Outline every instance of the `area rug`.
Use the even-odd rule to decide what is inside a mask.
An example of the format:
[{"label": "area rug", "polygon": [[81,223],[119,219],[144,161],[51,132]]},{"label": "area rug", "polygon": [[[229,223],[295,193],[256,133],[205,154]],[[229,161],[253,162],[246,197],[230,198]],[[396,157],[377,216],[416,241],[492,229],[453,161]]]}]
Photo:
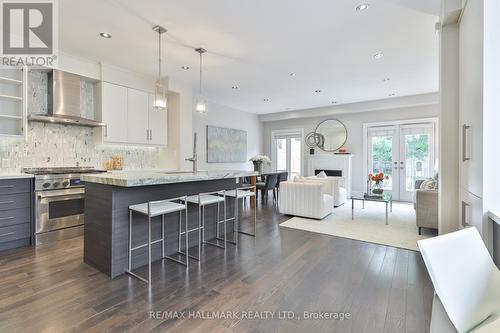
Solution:
[{"label": "area rug", "polygon": [[362,209],[362,202],[355,201],[354,220],[351,219],[351,202],[349,201],[340,207],[334,209],[334,213],[321,220],[317,220],[298,217],[293,217],[279,225],[284,227],[346,238],[390,246],[418,251],[417,242],[419,240],[434,236],[426,230],[422,235],[418,235],[418,229],[415,222],[415,212],[411,204],[401,203],[393,203],[393,212],[389,214],[389,225],[385,225],[385,205],[381,203],[369,202],[365,202],[365,209]]}]

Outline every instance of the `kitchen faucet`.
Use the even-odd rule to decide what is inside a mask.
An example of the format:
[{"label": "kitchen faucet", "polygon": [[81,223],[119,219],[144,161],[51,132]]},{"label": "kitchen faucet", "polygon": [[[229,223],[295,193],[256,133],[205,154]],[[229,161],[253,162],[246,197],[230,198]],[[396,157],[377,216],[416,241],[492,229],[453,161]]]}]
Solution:
[{"label": "kitchen faucet", "polygon": [[197,139],[197,134],[195,131],[194,136],[193,152],[193,156],[190,158],[186,158],[185,160],[193,163],[193,174],[196,174],[197,172],[197,155],[196,151]]}]

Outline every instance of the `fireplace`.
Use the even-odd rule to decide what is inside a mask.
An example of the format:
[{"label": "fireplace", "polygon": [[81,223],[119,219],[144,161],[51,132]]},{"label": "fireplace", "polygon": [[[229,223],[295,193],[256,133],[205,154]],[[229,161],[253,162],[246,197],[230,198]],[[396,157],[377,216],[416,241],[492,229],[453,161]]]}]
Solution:
[{"label": "fireplace", "polygon": [[350,198],[351,194],[352,180],[352,162],[353,154],[343,154],[339,155],[331,154],[316,154],[308,157],[308,166],[306,175],[311,176],[316,175],[322,171],[324,171],[327,176],[338,177],[343,178],[343,183],[346,190],[347,198]]},{"label": "fireplace", "polygon": [[331,170],[319,169],[315,169],[314,172],[315,175],[317,175],[322,172],[324,172],[327,176],[336,177],[342,177],[343,173],[342,170]]}]

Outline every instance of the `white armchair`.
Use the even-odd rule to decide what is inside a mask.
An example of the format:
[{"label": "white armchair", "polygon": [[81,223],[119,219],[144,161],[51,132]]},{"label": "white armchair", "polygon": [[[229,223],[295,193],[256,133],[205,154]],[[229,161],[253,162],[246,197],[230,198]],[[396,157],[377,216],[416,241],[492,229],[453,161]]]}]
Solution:
[{"label": "white armchair", "polygon": [[459,231],[436,237],[418,241],[419,248],[435,289],[430,329],[430,333],[465,332],[500,332],[500,273],[493,261],[477,229],[473,228],[468,228]]},{"label": "white armchair", "polygon": [[278,201],[278,206],[280,213],[284,214],[311,218],[318,219],[322,219],[333,212],[333,198],[328,185],[324,182],[296,182],[289,181],[280,183],[280,193]]},{"label": "white armchair", "polygon": [[344,186],[344,177],[330,177],[322,178],[314,176],[312,177],[305,177],[295,180],[297,182],[309,183],[314,182],[322,182],[326,183],[327,188],[327,193],[333,196],[333,203],[334,207],[338,207],[345,203],[347,199],[346,194],[346,190]]}]

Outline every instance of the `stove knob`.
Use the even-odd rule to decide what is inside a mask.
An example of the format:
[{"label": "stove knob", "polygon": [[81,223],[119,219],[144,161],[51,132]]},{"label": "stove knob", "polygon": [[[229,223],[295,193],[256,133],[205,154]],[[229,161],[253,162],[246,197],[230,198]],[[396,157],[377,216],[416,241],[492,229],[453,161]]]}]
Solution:
[{"label": "stove knob", "polygon": [[63,187],[68,187],[69,186],[69,182],[68,181],[64,181],[62,184]]},{"label": "stove knob", "polygon": [[42,186],[44,187],[42,188],[46,188],[50,187],[51,184],[47,182],[45,184],[44,182]]},{"label": "stove knob", "polygon": [[53,185],[54,188],[56,188],[60,186],[60,183],[58,182],[54,182]]}]

